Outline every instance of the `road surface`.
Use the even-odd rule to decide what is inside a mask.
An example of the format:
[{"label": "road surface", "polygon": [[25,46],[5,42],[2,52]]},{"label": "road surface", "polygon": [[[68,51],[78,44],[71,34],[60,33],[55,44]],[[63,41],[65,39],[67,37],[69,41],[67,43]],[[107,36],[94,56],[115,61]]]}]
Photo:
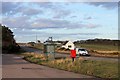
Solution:
[{"label": "road surface", "polygon": [[[21,56],[13,54],[3,54],[2,57],[2,63],[3,61],[2,70],[2,78],[94,78],[94,80],[97,79],[99,79],[92,76],[84,75],[71,72],[60,70],[52,68],[50,68],[46,66],[39,65],[27,62],[28,61],[23,60]],[[86,59],[101,60],[117,61],[117,59],[111,58],[103,58],[99,57],[101,58],[95,57],[85,57]],[[29,52],[43,53],[42,52],[41,50],[40,52],[40,50],[27,47],[21,47],[24,49]],[[68,57],[70,56],[66,54],[58,54],[57,52],[57,56]]]},{"label": "road surface", "polygon": [[2,71],[3,69],[2,76],[4,78],[93,78],[95,77],[79,74],[75,73],[61,70],[56,69],[52,68],[51,68],[44,66],[39,65],[30,63],[22,59],[23,58],[19,56],[14,54],[3,54],[3,62]]},{"label": "road surface", "polygon": [[[2,63],[3,61],[2,70],[2,78],[93,78],[97,79],[95,77],[91,76],[84,75],[71,72],[60,70],[52,68],[50,68],[46,66],[39,65],[27,62],[28,61],[23,60],[21,56],[20,55],[10,54],[3,54],[2,57]],[[34,50],[36,51],[36,49],[32,49],[25,47],[24,49],[31,51],[35,51]]]}]

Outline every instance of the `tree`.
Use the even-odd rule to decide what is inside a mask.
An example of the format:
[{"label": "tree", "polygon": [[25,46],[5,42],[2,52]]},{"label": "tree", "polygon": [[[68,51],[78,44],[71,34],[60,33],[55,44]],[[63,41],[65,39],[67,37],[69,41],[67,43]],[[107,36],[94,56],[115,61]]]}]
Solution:
[{"label": "tree", "polygon": [[16,42],[14,38],[13,32],[7,27],[6,26],[2,26],[0,23],[0,27],[2,27],[2,48],[3,52],[15,52],[19,51],[20,47],[19,46]]},{"label": "tree", "polygon": [[36,41],[39,43],[41,43],[41,41],[39,40]]},{"label": "tree", "polygon": [[35,42],[28,42],[28,44],[30,44],[32,46],[36,45],[35,44]]}]

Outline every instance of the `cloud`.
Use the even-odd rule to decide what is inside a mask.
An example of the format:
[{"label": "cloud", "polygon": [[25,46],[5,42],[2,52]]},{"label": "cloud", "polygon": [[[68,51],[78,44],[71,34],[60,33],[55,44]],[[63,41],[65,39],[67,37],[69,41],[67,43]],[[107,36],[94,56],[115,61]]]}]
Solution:
[{"label": "cloud", "polygon": [[[36,2],[28,3],[29,2],[23,3],[8,2],[4,3],[3,1],[2,7],[3,11],[2,18],[2,24],[3,24],[11,28],[14,32],[14,35],[15,33],[17,39],[22,40],[26,35],[29,41],[30,40],[35,40],[34,38],[37,33],[40,38],[44,39],[50,36],[52,36],[56,38],[56,39],[60,39],[64,40],[68,38],[75,39],[73,40],[78,39],[82,37],[86,38],[90,37],[89,38],[99,35],[98,33],[87,33],[87,31],[93,32],[97,32],[97,31],[101,33],[105,31],[102,31],[102,32],[96,29],[94,29],[102,26],[96,23],[102,23],[97,21],[99,20],[94,21],[92,20],[92,23],[90,20],[97,16],[98,12],[97,13],[96,11],[94,16],[91,16],[91,13],[85,16],[81,14],[86,14],[86,10],[85,12],[84,9],[88,9],[83,5],[83,11],[84,12],[80,11],[82,7],[79,10],[79,3],[77,7],[77,4],[75,9],[73,6],[76,4],[71,4],[64,5],[64,3],[58,3],[44,2],[40,2],[34,3]],[[95,2],[87,3],[88,4],[90,4],[86,7],[90,7],[90,5],[98,6],[103,7],[107,9],[112,9],[117,7],[109,2],[108,3],[102,2],[104,3],[98,2],[100,3]],[[19,36],[25,36],[21,38],[17,38]],[[109,23],[104,23],[101,25],[105,25]],[[99,21],[103,20],[102,19],[101,17]],[[89,21],[85,21],[85,19],[87,20]],[[85,32],[86,33],[83,33],[81,32]],[[103,18],[104,20],[104,17]],[[81,18],[83,19],[80,19]],[[83,21],[80,21],[81,20]]]},{"label": "cloud", "polygon": [[91,33],[87,32],[81,33],[83,32],[79,33],[81,32],[76,32],[62,33],[58,33],[60,32],[56,33],[44,31],[37,29],[29,29],[25,28],[21,29],[20,28],[16,28],[15,30],[14,28],[14,33],[17,34],[18,38],[17,39],[21,40],[21,38],[23,42],[24,38],[24,37],[28,39],[26,39],[24,40],[28,42],[29,41],[35,41],[36,34],[38,38],[39,41],[39,39],[43,41],[45,41],[48,37],[52,36],[54,39],[55,40],[65,40],[63,39],[67,40],[65,39],[71,39],[71,38],[75,40],[78,38],[84,37],[89,38],[87,37],[92,37],[97,35],[97,36],[102,34],[98,33],[93,33],[95,32]]},{"label": "cloud", "polygon": [[[16,28],[26,28],[24,27],[31,29],[41,29],[56,28],[56,29],[61,28],[71,29],[76,28],[95,28],[100,26],[100,25],[92,23],[91,24],[87,23],[77,23],[77,22],[75,23],[71,22],[68,20],[60,19],[66,17],[70,15],[71,15],[71,11],[67,10],[64,8],[60,7],[61,4],[58,5],[60,6],[54,5],[53,4],[53,3],[46,2],[44,3],[13,3],[7,2],[9,3],[3,3],[3,6],[2,4],[4,11],[3,9],[3,13],[5,13],[10,14],[11,10],[13,14],[10,16],[4,16],[6,14],[3,14],[3,19],[2,20],[4,25],[11,26],[9,27]],[[52,18],[42,18],[37,16],[36,18],[36,15],[38,15],[40,16],[42,14],[43,16],[47,16],[45,15],[43,14],[45,13],[43,9],[40,8],[43,7],[46,9],[48,8],[53,12],[53,16],[54,18],[50,17]],[[93,17],[88,17],[85,19],[90,19]],[[35,6],[40,6],[36,8]],[[77,16],[73,16],[71,17],[75,17]],[[47,14],[48,17],[49,15]],[[32,6],[34,7],[31,7]]]},{"label": "cloud", "polygon": [[75,36],[80,35],[101,35],[99,33],[95,33],[83,32],[85,33],[75,32],[63,33],[61,33],[57,32],[59,33],[54,32],[50,32],[44,31],[41,30],[41,31],[37,29],[32,29],[22,28],[24,29],[18,28],[12,28],[13,31],[20,34],[21,36],[21,34],[26,35],[32,35],[41,34],[50,35],[54,35],[59,36],[59,35],[63,36],[63,35],[67,36],[72,35],[74,36],[77,35]]},{"label": "cloud", "polygon": [[31,16],[39,14],[43,14],[43,11],[39,9],[29,8],[25,9],[21,9],[19,12],[20,12],[24,15]]},{"label": "cloud", "polygon": [[96,7],[102,6],[101,7],[108,9],[113,9],[118,7],[118,2],[90,2],[86,4],[97,6]]},{"label": "cloud", "polygon": [[87,25],[87,28],[96,28],[101,26],[101,25],[90,23]]},{"label": "cloud", "polygon": [[[29,4],[20,2],[19,3],[11,2],[3,2],[2,7],[2,12],[3,14],[12,15],[12,16],[18,14],[19,13],[20,14],[21,12],[22,15],[33,16],[31,15],[43,14],[43,11],[41,9],[37,9],[33,7],[28,7],[31,5],[33,4],[31,3],[27,3]],[[28,6],[26,5],[30,5]]]},{"label": "cloud", "polygon": [[63,18],[68,16],[72,13],[70,11],[66,10],[62,10],[56,9],[55,12],[55,16],[54,14],[53,18]]},{"label": "cloud", "polygon": [[25,28],[23,27],[29,28],[30,26],[30,22],[29,24],[30,17],[26,16],[21,16],[17,17],[11,17],[13,18],[6,17],[2,19],[2,24],[8,26],[12,28]]},{"label": "cloud", "polygon": [[50,29],[54,28],[52,29],[64,28],[68,29],[79,28],[92,28],[90,29],[99,27],[101,26],[96,24],[90,23],[85,23],[87,24],[81,23],[73,23],[69,21],[65,20],[54,19],[50,19],[40,18],[41,19],[37,18],[36,20],[31,20],[31,17],[29,16],[18,16],[20,17],[15,17],[9,18],[7,17],[3,18],[3,24],[4,24],[12,28],[21,28],[36,29],[47,29],[52,28]]},{"label": "cloud", "polygon": [[20,5],[19,6],[20,3],[7,2],[3,2],[2,5],[2,12],[3,14],[10,13],[11,13],[17,9]]},{"label": "cloud", "polygon": [[37,28],[44,28],[42,29],[49,28],[65,28],[67,23],[68,25],[69,23],[69,22],[64,20],[60,20],[50,19],[38,19],[34,21],[35,22],[31,24],[32,27]]},{"label": "cloud", "polygon": [[[51,2],[41,2],[43,3],[39,2],[41,3],[34,3],[37,5],[41,8],[48,9],[50,10],[53,15],[54,13],[53,18],[60,19],[58,18],[63,18],[68,16],[72,13],[71,12],[70,10],[66,10],[64,6],[63,7],[63,3],[61,4],[62,3],[57,3],[53,2],[55,3]],[[65,3],[64,5],[66,5]]]},{"label": "cloud", "polygon": [[[77,33],[63,33],[65,34],[59,33],[54,33],[54,35],[67,35],[65,36],[71,35],[75,36],[80,35],[99,35],[99,33],[81,33],[75,32]],[[52,34],[53,34],[53,33],[52,32]]]},{"label": "cloud", "polygon": [[[3,15],[6,14],[10,16],[11,15],[12,16],[18,14],[30,16],[39,15],[45,13],[47,12],[45,11],[50,11],[51,14],[53,14],[52,17],[57,19],[58,18],[63,18],[68,16],[72,13],[70,12],[72,11],[64,9],[64,7],[59,3],[45,2],[38,2],[28,3],[16,2],[18,3],[12,2],[3,2],[2,7],[3,12],[2,10]],[[34,7],[36,7],[37,5],[37,8]],[[33,7],[31,7],[32,5]]]},{"label": "cloud", "polygon": [[90,16],[88,17],[86,17],[85,20],[91,20],[93,18]]},{"label": "cloud", "polygon": [[71,17],[71,18],[75,18],[78,17],[74,15],[72,16]]},{"label": "cloud", "polygon": [[51,8],[50,9],[52,8],[53,10],[55,7],[52,2],[33,2],[33,4],[35,4],[43,8],[47,9]]},{"label": "cloud", "polygon": [[65,28],[69,29],[76,28],[95,28],[100,26],[100,25],[88,23],[87,24],[79,23],[73,23],[65,20],[51,19],[38,19],[36,20],[30,25],[34,28],[39,28],[43,29],[48,28],[57,28],[55,29],[60,28]]}]

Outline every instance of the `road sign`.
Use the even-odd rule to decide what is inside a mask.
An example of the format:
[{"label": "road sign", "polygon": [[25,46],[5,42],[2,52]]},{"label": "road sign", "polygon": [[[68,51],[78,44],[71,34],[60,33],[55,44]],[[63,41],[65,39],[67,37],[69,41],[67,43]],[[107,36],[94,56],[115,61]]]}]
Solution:
[{"label": "road sign", "polygon": [[45,44],[44,45],[44,52],[46,55],[48,60],[54,60],[55,58],[55,44],[49,43]]}]

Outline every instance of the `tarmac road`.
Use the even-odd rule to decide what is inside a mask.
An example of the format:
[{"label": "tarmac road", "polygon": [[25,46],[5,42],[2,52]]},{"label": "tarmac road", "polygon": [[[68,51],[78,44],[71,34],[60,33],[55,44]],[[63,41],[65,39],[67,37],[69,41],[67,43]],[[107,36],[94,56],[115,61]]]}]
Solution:
[{"label": "tarmac road", "polygon": [[39,65],[30,63],[22,59],[23,58],[19,56],[14,54],[5,54],[4,53],[3,58],[2,62],[3,60],[2,73],[2,78],[93,78],[95,77],[79,74],[75,73],[61,70],[56,69],[52,68],[51,68],[44,66]]},{"label": "tarmac road", "polygon": [[[3,62],[2,67],[2,78],[93,78],[97,79],[95,77],[91,76],[84,75],[71,72],[60,70],[52,68],[50,68],[46,66],[39,65],[30,63],[22,59],[22,57],[18,55],[12,54],[3,54],[2,57],[2,64]],[[23,48],[29,50],[34,51],[35,49],[30,50],[32,49],[29,48],[27,47]]]},{"label": "tarmac road", "polygon": [[[98,80],[98,78],[91,76],[79,74],[71,72],[60,70],[52,68],[50,68],[46,66],[39,65],[30,63],[22,59],[22,57],[18,55],[12,54],[3,54],[2,57],[2,63],[3,61],[2,70],[2,78],[87,78],[91,79],[89,78],[95,78],[92,80]],[[85,59],[100,60],[116,61],[119,59],[109,58],[105,58],[99,57],[101,58],[95,57],[89,56],[91,57],[85,57]],[[25,50],[29,52],[30,52],[42,53],[42,51],[24,46],[25,47],[21,47]],[[56,52],[57,56],[61,57],[59,56],[66,57],[70,57],[70,56],[66,54],[61,54],[57,53]]]}]

